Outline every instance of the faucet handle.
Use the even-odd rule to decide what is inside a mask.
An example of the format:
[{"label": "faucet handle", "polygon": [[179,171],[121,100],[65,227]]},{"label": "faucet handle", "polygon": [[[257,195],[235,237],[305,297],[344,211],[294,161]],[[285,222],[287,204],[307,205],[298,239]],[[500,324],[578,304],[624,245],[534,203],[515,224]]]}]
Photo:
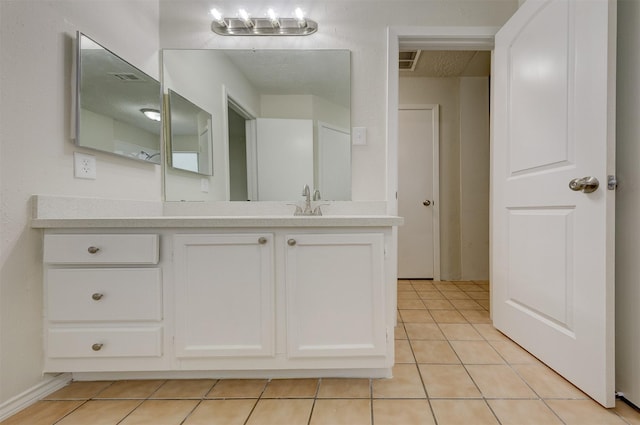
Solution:
[{"label": "faucet handle", "polygon": [[295,204],[294,204],[289,203],[285,205],[295,206],[295,209],[294,216],[303,215],[303,211],[301,207],[299,205]]},{"label": "faucet handle", "polygon": [[303,185],[302,196],[309,196],[310,194],[310,189],[308,184]]},{"label": "faucet handle", "polygon": [[318,201],[322,199],[321,196],[320,191],[317,189],[316,189],[313,194],[313,201]]}]

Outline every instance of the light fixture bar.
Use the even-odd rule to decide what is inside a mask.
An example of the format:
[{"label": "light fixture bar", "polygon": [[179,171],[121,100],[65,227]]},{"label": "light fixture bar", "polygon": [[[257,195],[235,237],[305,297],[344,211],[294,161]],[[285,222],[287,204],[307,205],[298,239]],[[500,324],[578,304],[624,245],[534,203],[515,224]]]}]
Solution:
[{"label": "light fixture bar", "polygon": [[287,36],[302,35],[309,35],[315,33],[318,28],[317,22],[305,18],[300,10],[296,10],[296,17],[290,18],[285,18],[279,17],[270,9],[267,16],[258,18],[252,17],[244,10],[239,11],[238,17],[223,17],[219,14],[214,14],[214,20],[211,24],[211,28],[214,33],[227,36],[262,35],[272,36],[283,35]]}]

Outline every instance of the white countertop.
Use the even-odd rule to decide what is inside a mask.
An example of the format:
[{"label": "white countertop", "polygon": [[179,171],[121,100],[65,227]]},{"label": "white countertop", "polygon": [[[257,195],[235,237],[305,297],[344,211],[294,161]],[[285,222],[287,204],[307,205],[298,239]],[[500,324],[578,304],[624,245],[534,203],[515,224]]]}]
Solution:
[{"label": "white countertop", "polygon": [[400,217],[385,214],[386,207],[384,202],[333,202],[329,205],[323,206],[323,216],[294,216],[292,205],[280,202],[259,202],[255,203],[229,202],[194,203],[166,203],[151,201],[122,200],[33,195],[31,228],[113,228],[231,228],[284,227],[386,227],[402,225],[405,219]]}]

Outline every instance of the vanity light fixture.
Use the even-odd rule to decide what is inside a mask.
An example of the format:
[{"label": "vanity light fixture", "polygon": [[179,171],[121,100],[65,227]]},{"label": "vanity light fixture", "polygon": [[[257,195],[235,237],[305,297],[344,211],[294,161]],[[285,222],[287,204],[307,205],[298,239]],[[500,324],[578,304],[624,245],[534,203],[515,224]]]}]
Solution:
[{"label": "vanity light fixture", "polygon": [[160,122],[161,120],[161,114],[159,110],[150,108],[143,108],[139,110],[146,116],[144,117],[146,117],[151,120]]},{"label": "vanity light fixture", "polygon": [[214,33],[221,35],[305,35],[316,33],[318,26],[316,22],[306,18],[302,9],[296,8],[291,18],[285,18],[278,16],[273,9],[268,9],[267,13],[262,17],[253,17],[244,9],[239,10],[236,17],[223,17],[222,13],[215,9],[211,9],[210,13],[213,17],[211,28]]}]

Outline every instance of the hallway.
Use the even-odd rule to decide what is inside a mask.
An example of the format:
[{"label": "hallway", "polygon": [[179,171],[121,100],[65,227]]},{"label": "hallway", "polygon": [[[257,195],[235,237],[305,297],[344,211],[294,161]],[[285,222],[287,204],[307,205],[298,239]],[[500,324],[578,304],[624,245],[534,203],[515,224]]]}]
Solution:
[{"label": "hallway", "polygon": [[489,282],[442,282],[401,280],[398,284],[398,326],[396,330],[396,362],[393,379],[349,379],[161,380],[103,382],[75,382],[5,421],[1,425],[113,425],[117,424],[188,425],[258,425],[355,425],[496,424],[575,425],[640,424],[640,413],[619,400],[612,411],[601,407],[492,327],[489,317]]}]

